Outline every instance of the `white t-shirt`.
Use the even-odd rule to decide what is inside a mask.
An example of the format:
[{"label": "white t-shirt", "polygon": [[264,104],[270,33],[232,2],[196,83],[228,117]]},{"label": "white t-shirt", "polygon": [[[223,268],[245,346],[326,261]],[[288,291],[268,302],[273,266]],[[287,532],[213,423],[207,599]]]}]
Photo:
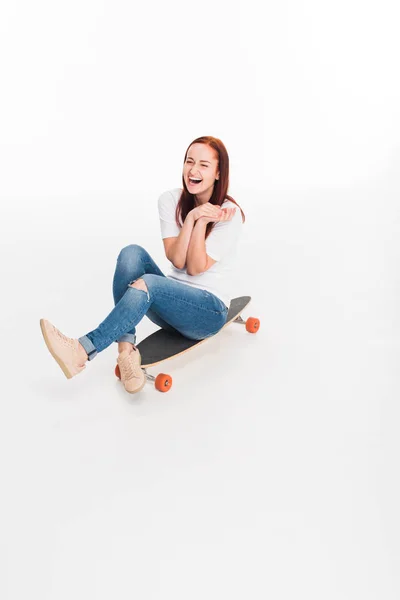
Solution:
[{"label": "white t-shirt", "polygon": [[[198,288],[206,290],[220,298],[229,309],[231,298],[230,286],[233,274],[238,244],[242,230],[242,215],[238,206],[229,200],[225,200],[221,207],[236,207],[236,212],[230,221],[216,222],[212,231],[205,241],[206,253],[217,262],[204,272],[194,276],[187,274],[187,269],[177,269],[170,261],[170,268],[167,277]],[[170,237],[177,237],[181,230],[175,220],[175,211],[183,188],[176,188],[165,192],[158,198],[158,206],[162,239]]]}]

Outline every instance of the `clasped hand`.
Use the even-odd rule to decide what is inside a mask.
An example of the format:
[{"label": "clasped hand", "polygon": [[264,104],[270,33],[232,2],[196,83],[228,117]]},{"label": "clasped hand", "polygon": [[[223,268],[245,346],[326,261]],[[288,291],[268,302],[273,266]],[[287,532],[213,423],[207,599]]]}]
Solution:
[{"label": "clasped hand", "polygon": [[236,207],[232,208],[223,208],[219,207],[208,202],[201,205],[192,210],[191,212],[195,221],[199,221],[200,219],[203,223],[231,221],[236,211]]}]

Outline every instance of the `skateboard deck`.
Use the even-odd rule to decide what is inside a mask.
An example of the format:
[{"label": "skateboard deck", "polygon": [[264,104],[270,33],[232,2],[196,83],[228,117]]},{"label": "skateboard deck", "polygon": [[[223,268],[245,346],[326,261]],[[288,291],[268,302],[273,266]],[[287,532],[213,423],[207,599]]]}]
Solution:
[{"label": "skateboard deck", "polygon": [[[159,330],[151,334],[135,346],[140,350],[141,360],[141,367],[144,368],[150,367],[168,359],[175,357],[204,342],[213,338],[213,336],[199,340],[192,340],[178,333],[173,333],[163,329]],[[243,296],[232,299],[228,311],[226,323],[215,335],[219,333],[241,314],[243,309],[248,305],[251,300],[251,296]]]}]

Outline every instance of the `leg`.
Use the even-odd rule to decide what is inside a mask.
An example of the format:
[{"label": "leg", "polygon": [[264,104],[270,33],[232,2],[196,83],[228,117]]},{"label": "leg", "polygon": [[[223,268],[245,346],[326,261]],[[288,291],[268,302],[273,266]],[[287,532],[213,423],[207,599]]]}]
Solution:
[{"label": "leg", "polygon": [[147,312],[151,306],[158,315],[183,335],[191,339],[201,339],[213,335],[222,328],[225,323],[228,310],[220,300],[208,292],[168,278],[163,275],[146,274],[141,277],[145,284],[135,281],[135,285],[128,285],[125,293],[105,320],[94,330],[81,337],[79,341],[87,352],[89,360],[93,360],[96,355],[135,327]]},{"label": "leg", "polygon": [[188,285],[166,277],[162,279],[154,275],[147,274],[142,277],[152,301],[151,308],[156,317],[169,324],[171,329],[190,339],[199,340],[215,335],[225,324],[229,308],[218,298],[208,291]]},{"label": "leg", "polygon": [[101,324],[94,330],[77,339],[85,350],[88,356],[88,360],[93,360],[98,353],[120,338],[125,334],[133,330],[147,312],[150,302],[148,294],[142,290],[132,286],[128,286],[122,297],[111,312]]}]

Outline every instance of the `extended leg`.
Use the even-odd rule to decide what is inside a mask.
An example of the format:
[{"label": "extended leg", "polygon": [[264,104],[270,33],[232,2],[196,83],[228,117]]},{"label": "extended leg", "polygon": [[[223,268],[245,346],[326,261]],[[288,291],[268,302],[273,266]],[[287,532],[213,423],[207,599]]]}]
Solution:
[{"label": "extended leg", "polygon": [[79,338],[79,341],[82,345],[87,353],[89,360],[93,360],[97,353],[103,350],[113,342],[120,339],[125,333],[129,331],[139,323],[148,310],[151,304],[150,295],[148,291],[141,289],[141,283],[137,285],[128,285],[127,289],[122,297],[111,312],[101,324],[94,330]]}]

